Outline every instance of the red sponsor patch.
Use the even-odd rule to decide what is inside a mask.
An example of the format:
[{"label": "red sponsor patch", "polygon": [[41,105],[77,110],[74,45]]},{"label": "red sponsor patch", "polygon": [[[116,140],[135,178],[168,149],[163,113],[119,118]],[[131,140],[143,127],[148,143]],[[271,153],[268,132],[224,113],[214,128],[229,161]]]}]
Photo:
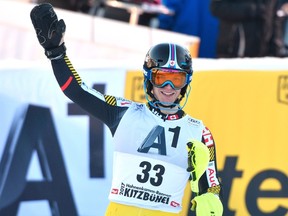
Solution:
[{"label": "red sponsor patch", "polygon": [[131,104],[131,102],[121,102],[121,106],[127,105]]},{"label": "red sponsor patch", "polygon": [[111,190],[111,194],[118,194],[119,190],[120,189],[114,188]]},{"label": "red sponsor patch", "polygon": [[166,118],[169,120],[175,120],[179,119],[179,116],[176,114],[172,115],[170,115]]},{"label": "red sponsor patch", "polygon": [[203,135],[204,141],[207,147],[210,147],[214,145],[214,141],[212,135],[210,131],[206,126],[205,129],[203,131]]},{"label": "red sponsor patch", "polygon": [[209,187],[213,187],[220,184],[219,183],[219,182],[216,176],[216,172],[215,163],[213,162],[209,162],[208,168],[206,172],[208,179],[208,181]]},{"label": "red sponsor patch", "polygon": [[180,204],[174,201],[171,201],[170,205],[173,207],[177,207],[181,205]]}]

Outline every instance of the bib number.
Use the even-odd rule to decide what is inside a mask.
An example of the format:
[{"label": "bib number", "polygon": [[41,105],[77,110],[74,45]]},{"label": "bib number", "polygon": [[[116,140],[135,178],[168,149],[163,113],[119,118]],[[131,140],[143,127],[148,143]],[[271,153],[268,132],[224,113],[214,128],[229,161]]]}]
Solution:
[{"label": "bib number", "polygon": [[[165,168],[163,165],[157,164],[152,167],[151,163],[147,161],[142,161],[139,165],[139,167],[143,168],[142,171],[142,173],[137,175],[136,178],[138,182],[143,183],[150,181],[150,184],[154,186],[159,186],[162,184],[163,180],[163,176],[165,172]],[[154,173],[156,174],[153,174]]]}]

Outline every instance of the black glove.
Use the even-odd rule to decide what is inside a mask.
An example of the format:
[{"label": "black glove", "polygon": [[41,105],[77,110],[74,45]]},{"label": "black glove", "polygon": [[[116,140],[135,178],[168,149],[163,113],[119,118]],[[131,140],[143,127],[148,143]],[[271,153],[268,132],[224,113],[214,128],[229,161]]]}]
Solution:
[{"label": "black glove", "polygon": [[66,49],[64,42],[60,44],[61,41],[66,29],[66,25],[62,19],[58,21],[57,16],[51,4],[47,3],[43,3],[38,5],[34,7],[30,13],[30,17],[35,30],[37,35],[38,40],[40,44],[45,50],[45,55],[50,59],[56,59],[61,57],[65,55]]}]

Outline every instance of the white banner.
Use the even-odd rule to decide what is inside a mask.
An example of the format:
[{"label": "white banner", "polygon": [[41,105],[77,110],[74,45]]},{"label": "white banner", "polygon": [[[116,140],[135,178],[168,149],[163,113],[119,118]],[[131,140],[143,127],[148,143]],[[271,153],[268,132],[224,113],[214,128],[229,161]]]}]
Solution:
[{"label": "white banner", "polygon": [[[48,124],[48,128],[55,127],[56,134],[63,159],[69,183],[68,187],[71,191],[77,211],[77,215],[86,216],[103,216],[108,203],[108,196],[110,188],[112,165],[112,154],[111,135],[109,130],[104,125],[104,130],[102,135],[104,143],[91,143],[91,133],[93,141],[93,126],[89,124],[93,121],[85,114],[81,113],[71,102],[61,91],[55,79],[49,62],[43,67],[33,67],[27,66],[12,69],[6,68],[0,70],[1,77],[0,82],[0,94],[1,108],[0,117],[1,121],[0,128],[0,134],[1,168],[10,167],[0,175],[0,195],[5,193],[5,188],[9,187],[8,181],[9,177],[7,173],[15,171],[11,165],[13,160],[18,160],[14,156],[20,156],[14,151],[18,144],[21,137],[17,137],[17,131],[12,132],[16,124],[19,130],[26,128],[25,123],[21,122],[25,117],[17,118],[18,114],[25,112],[24,108],[31,104],[37,110],[32,109],[32,120],[28,113],[26,117],[31,124],[33,119],[36,118],[35,124],[44,125]],[[105,93],[123,97],[125,78],[125,70],[112,68],[110,69],[84,69],[79,71],[88,86],[99,86],[105,89]],[[55,185],[61,189],[62,185],[58,185],[56,178],[50,177],[48,171],[53,172],[53,165],[45,171],[41,169],[41,160],[49,160],[37,152],[38,145],[36,144],[31,158],[28,157],[29,167],[23,178],[26,177],[27,181],[23,187],[27,189],[27,182],[34,181],[56,181]],[[39,209],[41,209],[41,216],[51,215],[51,210],[43,192],[44,199],[36,198],[39,201],[22,202],[25,198],[19,203],[17,216],[39,216]],[[47,122],[39,122],[41,118],[37,117],[38,108],[42,107],[50,110],[54,125]],[[91,151],[95,150],[95,145],[103,146],[103,152],[95,152],[102,155],[104,161],[94,165],[95,159],[91,162]],[[9,140],[9,134],[14,137],[9,153],[3,154],[4,150],[11,143]],[[61,161],[58,156],[51,155],[46,150],[46,157],[50,157],[61,165]],[[97,174],[93,167],[100,167],[104,169],[104,173]],[[16,186],[14,189],[19,196],[26,192]],[[5,157],[9,158],[4,167],[3,161]],[[33,132],[37,133],[38,127],[35,127]],[[55,190],[54,193],[61,193],[61,190]],[[11,202],[18,202],[11,197]],[[92,175],[97,175],[92,178],[90,169],[92,169]],[[19,181],[14,179],[16,185]],[[6,197],[0,197],[0,201]],[[26,160],[21,163],[25,164]],[[52,144],[50,148],[54,148]],[[42,169],[46,166],[42,165]],[[50,196],[46,194],[46,198]]]}]

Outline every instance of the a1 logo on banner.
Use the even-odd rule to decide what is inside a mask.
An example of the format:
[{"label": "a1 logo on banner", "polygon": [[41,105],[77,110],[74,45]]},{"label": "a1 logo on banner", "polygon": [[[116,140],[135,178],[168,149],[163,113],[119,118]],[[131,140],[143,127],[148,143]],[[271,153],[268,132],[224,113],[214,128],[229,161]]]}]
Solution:
[{"label": "a1 logo on banner", "polygon": [[281,75],[280,77],[279,75],[278,82],[278,100],[281,104],[282,103],[288,104],[288,75]]}]

